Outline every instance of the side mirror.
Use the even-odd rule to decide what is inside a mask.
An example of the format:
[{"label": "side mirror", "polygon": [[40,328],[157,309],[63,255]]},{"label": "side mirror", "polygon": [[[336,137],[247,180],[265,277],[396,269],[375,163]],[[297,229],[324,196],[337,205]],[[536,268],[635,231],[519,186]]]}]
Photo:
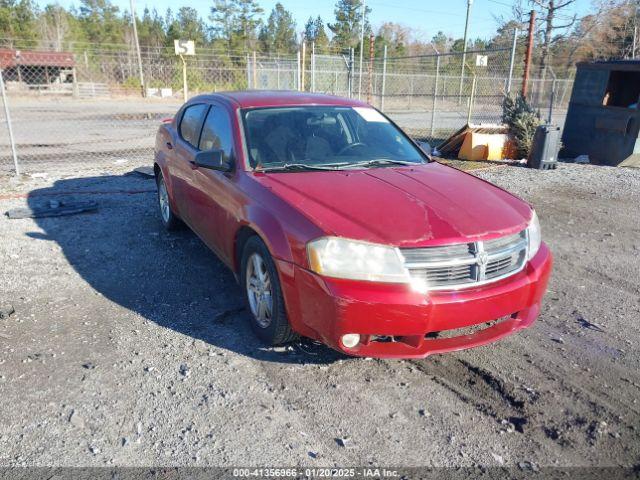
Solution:
[{"label": "side mirror", "polygon": [[199,167],[215,170],[226,172],[231,170],[231,166],[230,162],[225,160],[225,156],[223,150],[206,150],[197,152],[194,159],[194,163]]},{"label": "side mirror", "polygon": [[422,141],[416,141],[416,142],[421,149],[425,154],[430,155],[432,154],[433,150],[431,146],[428,142]]}]

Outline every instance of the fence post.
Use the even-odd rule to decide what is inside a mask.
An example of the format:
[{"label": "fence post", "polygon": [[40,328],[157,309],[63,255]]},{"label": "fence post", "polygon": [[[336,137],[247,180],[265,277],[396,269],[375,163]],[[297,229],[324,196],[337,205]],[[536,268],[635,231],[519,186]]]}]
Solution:
[{"label": "fence post", "polygon": [[253,52],[253,73],[252,71],[253,77],[253,88],[257,90],[257,55],[255,49]]},{"label": "fence post", "polygon": [[297,62],[296,81],[296,88],[299,92],[301,90],[300,73],[300,59],[301,61],[300,55],[300,51],[298,48],[297,55]]},{"label": "fence post", "polygon": [[346,59],[345,61],[347,65],[347,77],[348,97],[352,99],[353,87],[353,74],[354,54],[354,50],[352,47],[350,50],[348,62]]},{"label": "fence post", "polygon": [[549,108],[548,115],[548,124],[551,125],[552,121],[553,110],[555,97],[556,84],[557,78],[555,74],[555,73],[551,67],[549,67],[549,71],[551,74],[553,78],[552,79],[552,84],[551,88]]},{"label": "fence post", "polygon": [[437,55],[436,60],[436,73],[434,87],[432,109],[430,135],[433,139],[434,134],[435,122],[436,109],[437,101],[437,94],[439,78],[440,60],[440,55]]},{"label": "fence post", "polygon": [[3,72],[0,68],[0,87],[5,113],[5,120],[7,124],[7,129],[8,131],[12,154],[16,176],[20,176],[20,172],[17,154],[13,133],[9,107],[8,105],[6,91],[3,76]]},{"label": "fence post", "polygon": [[246,63],[247,83],[247,89],[251,89],[251,70],[249,54],[247,54],[246,57]]},{"label": "fence post", "polygon": [[508,82],[506,92],[508,94],[510,94],[512,85],[513,72],[517,43],[518,32],[518,28],[514,28],[512,48],[511,52],[510,63]]},{"label": "fence post", "polygon": [[387,60],[387,46],[385,43],[383,54],[383,62],[382,81],[381,90],[380,109],[384,112],[385,91],[386,87],[386,82]]},{"label": "fence post", "polygon": [[301,86],[300,91],[305,91],[305,84],[306,56],[306,40],[303,40],[302,45],[301,67]]},{"label": "fence post", "polygon": [[311,49],[311,91],[314,92],[316,91],[315,80],[315,64],[316,60],[315,55],[315,42],[312,42]]},{"label": "fence post", "polygon": [[412,72],[410,75],[410,84],[409,103],[409,109],[411,109],[413,105],[414,85],[414,75]]},{"label": "fence post", "polygon": [[77,98],[79,95],[79,87],[77,79],[77,73],[75,65],[72,69],[73,93],[72,91],[72,93],[73,97]]},{"label": "fence post", "polygon": [[477,78],[475,73],[472,73],[473,77],[472,83],[471,94],[469,100],[467,119],[467,124],[470,124],[472,116],[474,99],[475,95]]}]

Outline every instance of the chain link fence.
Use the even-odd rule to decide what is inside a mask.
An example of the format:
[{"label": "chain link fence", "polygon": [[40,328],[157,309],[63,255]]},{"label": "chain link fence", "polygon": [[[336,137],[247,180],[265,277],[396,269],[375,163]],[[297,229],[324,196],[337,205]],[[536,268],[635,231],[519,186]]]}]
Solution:
[{"label": "chain link fence", "polygon": [[[161,120],[173,116],[185,98],[205,92],[248,89],[304,90],[361,99],[382,110],[413,136],[436,145],[467,123],[500,123],[502,100],[507,93],[520,91],[523,59],[508,49],[426,55],[416,57],[386,58],[386,54],[365,60],[360,73],[352,51],[341,55],[317,55],[311,49],[291,55],[267,55],[255,53],[236,55],[207,51],[182,59],[164,48],[142,50],[142,80],[137,56],[132,48],[88,49],[71,52],[0,50],[0,63],[5,89],[0,110],[4,123],[0,131],[0,171],[15,171],[14,152],[22,172],[37,172],[53,170],[103,169],[112,164],[137,166],[151,163],[156,130]],[[572,86],[572,78],[554,78],[530,79],[529,97],[545,119],[553,101],[553,122],[562,125]],[[186,71],[186,92],[182,71]]]}]

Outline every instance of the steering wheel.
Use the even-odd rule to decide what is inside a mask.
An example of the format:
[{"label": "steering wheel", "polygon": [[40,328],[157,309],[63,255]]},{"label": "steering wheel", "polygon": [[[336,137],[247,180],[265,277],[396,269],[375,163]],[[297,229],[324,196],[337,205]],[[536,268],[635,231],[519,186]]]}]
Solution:
[{"label": "steering wheel", "polygon": [[358,147],[366,146],[366,144],[362,142],[357,142],[348,145],[342,148],[336,155],[339,156],[343,155],[343,154],[351,149]]}]

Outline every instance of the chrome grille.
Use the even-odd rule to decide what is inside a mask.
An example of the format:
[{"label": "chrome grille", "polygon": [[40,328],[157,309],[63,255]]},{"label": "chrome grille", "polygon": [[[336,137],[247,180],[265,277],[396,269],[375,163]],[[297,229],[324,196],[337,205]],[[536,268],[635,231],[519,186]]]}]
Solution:
[{"label": "chrome grille", "polygon": [[464,288],[475,286],[501,279],[516,273],[522,269],[526,263],[527,247],[526,229],[515,234],[486,241],[421,248],[401,249],[405,262],[405,266],[408,270],[412,278],[425,283],[430,290],[438,290]]}]

